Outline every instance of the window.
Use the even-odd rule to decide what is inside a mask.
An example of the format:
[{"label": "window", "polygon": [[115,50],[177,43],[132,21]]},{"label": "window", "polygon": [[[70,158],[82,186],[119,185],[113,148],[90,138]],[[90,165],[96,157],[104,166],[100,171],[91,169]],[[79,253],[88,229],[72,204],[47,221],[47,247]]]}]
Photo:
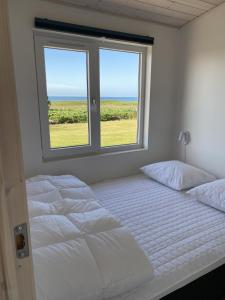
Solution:
[{"label": "window", "polygon": [[48,112],[50,139],[50,147],[53,148],[70,147],[90,144],[88,118],[88,79],[87,77],[88,55],[86,51],[70,50],[65,49],[44,47],[45,68],[48,105]]},{"label": "window", "polygon": [[118,50],[114,50],[101,48],[99,53],[100,57],[100,91],[101,133],[101,146],[103,147],[119,145],[134,144],[138,143],[138,113],[139,91],[139,81],[140,53],[137,53]]},{"label": "window", "polygon": [[43,157],[47,158],[71,155],[80,155],[91,153],[111,152],[143,148],[143,144],[145,93],[145,80],[147,47],[115,42],[110,42],[105,40],[86,37],[54,33],[45,33],[36,32],[35,37],[36,62],[38,85]]}]

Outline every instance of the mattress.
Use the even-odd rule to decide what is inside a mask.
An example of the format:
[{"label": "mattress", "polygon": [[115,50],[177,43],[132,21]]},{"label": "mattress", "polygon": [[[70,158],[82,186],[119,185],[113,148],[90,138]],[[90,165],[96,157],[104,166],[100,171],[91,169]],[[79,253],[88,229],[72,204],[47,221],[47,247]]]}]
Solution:
[{"label": "mattress", "polygon": [[139,244],[145,251],[154,267],[155,277],[152,281],[134,290],[119,297],[113,298],[113,300],[153,300],[158,299],[187,284],[221,265],[225,263],[225,213],[218,211],[199,202],[191,196],[183,192],[177,192],[158,183],[150,179],[143,175],[138,175],[101,182],[91,186],[101,204],[119,218],[123,224],[129,227]]}]

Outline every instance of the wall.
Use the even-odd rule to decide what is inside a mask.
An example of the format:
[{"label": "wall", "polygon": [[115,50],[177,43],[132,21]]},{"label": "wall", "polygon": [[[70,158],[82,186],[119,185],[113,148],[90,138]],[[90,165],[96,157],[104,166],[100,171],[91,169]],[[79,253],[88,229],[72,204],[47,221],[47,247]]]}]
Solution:
[{"label": "wall", "polygon": [[[187,149],[187,161],[215,173],[218,176],[225,176],[225,37],[224,33],[225,23],[225,4],[223,4],[195,21],[185,26],[181,31],[181,42],[180,73],[178,85],[179,87],[177,113],[177,123],[175,135],[177,135],[180,129],[187,129],[191,131],[191,142]],[[182,158],[182,148],[178,152],[178,157]]]},{"label": "wall", "polygon": [[[11,35],[13,50],[18,97],[24,161],[26,176],[30,176],[42,173],[49,173],[53,174],[70,173],[76,174],[87,181],[92,182],[103,179],[130,174],[138,172],[138,167],[156,160],[169,159],[172,157],[173,144],[171,140],[172,130],[172,123],[175,100],[175,93],[176,63],[179,45],[179,31],[173,28],[114,16],[101,13],[87,11],[73,8],[38,0],[20,0],[22,1],[9,0]],[[39,17],[43,17],[92,26],[140,34],[150,35],[155,37],[155,44],[153,50],[150,115],[150,146],[149,151],[139,151],[124,153],[111,154],[75,159],[67,159],[48,162],[43,162],[42,158],[38,104],[33,37],[32,29],[35,16]]]}]

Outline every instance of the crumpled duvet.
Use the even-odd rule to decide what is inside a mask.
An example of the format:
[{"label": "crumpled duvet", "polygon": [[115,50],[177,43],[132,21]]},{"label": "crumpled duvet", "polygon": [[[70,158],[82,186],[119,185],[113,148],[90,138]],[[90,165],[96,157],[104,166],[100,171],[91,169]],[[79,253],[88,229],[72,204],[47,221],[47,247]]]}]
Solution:
[{"label": "crumpled duvet", "polygon": [[95,300],[104,299],[118,295],[133,289],[142,284],[153,279],[154,275],[153,269],[149,260],[128,229],[122,225],[119,220],[99,204],[90,188],[83,182],[74,176],[67,175],[63,176],[37,176],[26,181],[30,222],[31,238],[33,253],[34,272],[37,296],[37,300]]}]

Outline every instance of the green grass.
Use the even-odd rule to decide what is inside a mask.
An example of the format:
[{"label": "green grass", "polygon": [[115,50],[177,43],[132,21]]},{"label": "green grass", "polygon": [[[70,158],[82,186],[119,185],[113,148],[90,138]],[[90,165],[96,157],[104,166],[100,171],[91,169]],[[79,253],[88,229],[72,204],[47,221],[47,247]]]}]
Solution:
[{"label": "green grass", "polygon": [[[84,101],[52,101],[51,104],[51,109],[73,109],[76,107],[81,107],[86,108],[87,106],[86,102]],[[133,101],[127,101],[129,102],[124,101],[106,100],[102,100],[101,103],[102,106],[104,107],[104,106],[116,108],[124,107],[124,106],[128,108],[134,108],[137,106],[137,102]]]},{"label": "green grass", "polygon": [[[53,148],[75,146],[88,144],[88,133],[87,110],[87,103],[84,101],[59,101],[55,102],[53,101],[50,106],[49,113],[51,147]],[[137,102],[132,102],[103,100],[101,103],[101,147],[116,145],[136,143],[137,125]]]},{"label": "green grass", "polygon": [[[60,102],[52,102],[50,106],[49,113],[49,120],[50,124],[81,123],[86,123],[88,119],[87,107],[87,103],[84,101],[64,101]],[[137,102],[114,101],[106,100],[101,101],[101,121],[125,120],[132,119],[137,119]]]},{"label": "green grass", "polygon": [[[137,124],[136,120],[121,120],[119,121],[113,121],[101,122],[101,146],[104,147],[114,145],[128,144],[132,143],[136,143]],[[51,145],[52,148],[64,147],[82,145],[88,144],[88,127],[87,123],[77,123],[75,124],[68,124],[50,125],[50,129]]]}]

